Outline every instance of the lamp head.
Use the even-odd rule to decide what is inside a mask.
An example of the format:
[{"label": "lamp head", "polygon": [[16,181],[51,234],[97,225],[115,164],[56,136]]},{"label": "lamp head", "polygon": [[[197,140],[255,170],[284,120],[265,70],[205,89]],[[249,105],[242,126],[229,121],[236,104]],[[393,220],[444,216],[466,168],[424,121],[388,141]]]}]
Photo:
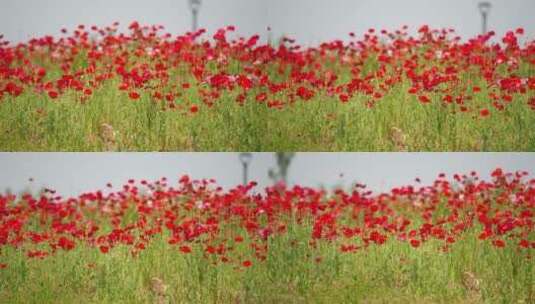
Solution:
[{"label": "lamp head", "polygon": [[483,1],[478,4],[478,7],[481,13],[481,14],[485,14],[485,15],[489,13],[492,7],[492,5],[491,3],[487,1]]},{"label": "lamp head", "polygon": [[240,153],[239,155],[239,159],[242,164],[247,165],[252,161],[253,154],[251,153]]},{"label": "lamp head", "polygon": [[190,9],[195,12],[199,11],[201,6],[202,2],[201,0],[189,0]]}]

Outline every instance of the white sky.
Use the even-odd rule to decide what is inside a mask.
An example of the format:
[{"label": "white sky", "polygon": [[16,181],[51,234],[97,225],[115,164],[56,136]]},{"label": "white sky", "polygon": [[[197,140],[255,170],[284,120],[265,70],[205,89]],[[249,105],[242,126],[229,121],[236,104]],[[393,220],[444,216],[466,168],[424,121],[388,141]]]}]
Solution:
[{"label": "white sky", "polygon": [[[120,186],[130,178],[154,180],[165,176],[174,184],[180,175],[187,174],[194,178],[215,178],[222,187],[228,188],[241,183],[242,169],[236,153],[0,153],[0,191],[9,188],[17,193],[29,186],[35,192],[43,186],[50,187],[65,195],[76,195],[83,192],[105,188],[106,182],[112,182],[116,187]],[[380,191],[412,183],[415,177],[419,177],[426,182],[432,182],[441,171],[450,175],[457,173],[468,173],[473,169],[486,178],[497,166],[509,171],[525,170],[535,175],[535,153],[298,153],[290,167],[289,178],[290,184],[298,184],[316,187],[322,185],[330,188],[334,186],[349,186],[356,181],[366,183],[372,190]],[[260,182],[259,190],[270,184],[267,174],[268,170],[275,165],[273,153],[255,153],[250,168],[250,179]],[[35,178],[32,184],[27,180],[31,177]]]},{"label": "white sky", "polygon": [[[415,33],[419,26],[427,24],[435,28],[453,28],[465,38],[475,36],[481,32],[481,18],[477,5],[481,0],[270,0],[269,13],[269,19],[273,21],[273,30],[278,33],[286,33],[295,37],[300,41],[313,44],[330,39],[345,38],[350,31],[354,31],[358,35],[362,34],[370,28],[393,30],[407,24]],[[489,18],[489,29],[494,30],[501,36],[508,30],[513,30],[519,27],[524,27],[531,38],[535,38],[535,0],[494,0],[490,1],[493,6]]]},{"label": "white sky", "polygon": [[[207,28],[211,34],[218,28],[228,25],[236,25],[241,34],[248,35],[259,33],[265,37],[267,26],[272,25],[274,38],[287,34],[297,38],[300,43],[313,44],[327,39],[346,38],[348,33],[353,31],[360,35],[370,27],[378,28],[396,29],[406,24],[414,29],[423,24],[428,24],[434,27],[454,27],[463,37],[471,37],[479,33],[481,28],[481,21],[477,6],[478,0],[284,0],[203,0],[200,16],[200,26]],[[134,19],[144,23],[165,25],[170,32],[177,34],[189,30],[191,22],[187,0],[55,0],[0,0],[0,32],[12,40],[19,40],[38,35],[55,34],[63,27],[73,28],[79,24],[109,25],[115,21],[120,21],[124,26]],[[507,30],[524,27],[532,40],[535,36],[535,0],[490,0],[494,6],[490,14],[489,27],[495,30],[501,35]]]}]

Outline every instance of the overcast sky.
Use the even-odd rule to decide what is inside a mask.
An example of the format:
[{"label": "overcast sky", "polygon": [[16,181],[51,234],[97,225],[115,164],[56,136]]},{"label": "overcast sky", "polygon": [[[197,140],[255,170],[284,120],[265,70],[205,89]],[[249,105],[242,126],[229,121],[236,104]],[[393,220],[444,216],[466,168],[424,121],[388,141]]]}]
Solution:
[{"label": "overcast sky", "polygon": [[[273,28],[273,39],[285,34],[293,36],[303,43],[313,44],[327,39],[346,38],[348,33],[352,31],[361,34],[371,27],[379,29],[396,29],[405,24],[414,29],[423,24],[428,24],[434,27],[454,27],[463,37],[471,37],[479,33],[481,28],[481,21],[477,6],[478,0],[285,0],[203,0],[200,16],[200,25],[212,32],[216,29],[228,25],[236,25],[243,36],[258,33],[265,37],[268,24]],[[0,33],[4,33],[10,40],[18,40],[37,35],[56,34],[63,27],[73,28],[79,24],[96,25],[108,25],[118,20],[124,25],[135,19],[143,23],[164,25],[171,33],[182,33],[190,29],[191,19],[187,0],[91,0],[0,0]],[[530,38],[535,37],[535,0],[491,0],[493,8],[490,14],[489,27],[495,30],[501,35],[507,30],[525,27]]]},{"label": "overcast sky", "polygon": [[[241,183],[242,171],[237,153],[0,153],[0,190],[10,188],[15,194],[28,187],[34,192],[44,186],[58,190],[62,195],[76,195],[90,190],[104,189],[107,182],[112,182],[116,187],[120,186],[130,178],[154,180],[165,176],[174,184],[182,174],[188,174],[194,178],[216,178],[219,184],[227,188]],[[491,171],[499,166],[507,171],[526,170],[531,173],[535,174],[535,153],[298,153],[290,167],[289,183],[311,186],[350,186],[356,181],[365,183],[374,191],[388,190],[392,187],[411,184],[416,176],[427,182],[432,182],[441,171],[450,175],[457,173],[468,173],[473,169],[488,178]],[[260,182],[258,190],[270,184],[267,174],[268,170],[275,165],[273,153],[255,153],[250,168],[250,179]],[[33,178],[34,182],[29,182],[29,178]]]}]

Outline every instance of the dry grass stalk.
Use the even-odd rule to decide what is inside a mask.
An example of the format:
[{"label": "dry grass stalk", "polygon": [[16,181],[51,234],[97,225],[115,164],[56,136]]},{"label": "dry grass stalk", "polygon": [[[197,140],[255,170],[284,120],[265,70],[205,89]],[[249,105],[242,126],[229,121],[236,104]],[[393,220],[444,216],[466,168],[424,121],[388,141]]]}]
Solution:
[{"label": "dry grass stalk", "polygon": [[105,150],[110,151],[116,150],[117,146],[116,141],[116,132],[113,127],[112,125],[106,123],[102,123],[100,129],[100,136],[102,141],[103,141],[105,148]]},{"label": "dry grass stalk", "polygon": [[401,129],[396,127],[392,127],[391,129],[391,133],[390,134],[391,140],[396,147],[398,151],[408,151],[408,147],[406,142],[407,140],[407,136]]}]

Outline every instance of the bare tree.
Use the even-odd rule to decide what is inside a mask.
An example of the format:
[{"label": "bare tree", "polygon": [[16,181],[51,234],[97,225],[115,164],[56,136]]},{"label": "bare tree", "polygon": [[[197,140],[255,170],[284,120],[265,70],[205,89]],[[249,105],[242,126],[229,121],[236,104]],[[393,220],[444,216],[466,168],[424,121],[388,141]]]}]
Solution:
[{"label": "bare tree", "polygon": [[287,180],[288,170],[291,163],[296,153],[284,152],[276,152],[275,155],[277,167],[276,169],[270,169],[268,173],[269,177],[276,183],[281,182],[281,181],[285,184],[287,184]]},{"label": "bare tree", "polygon": [[192,31],[195,32],[198,30],[198,16],[199,12],[202,2],[201,0],[189,0],[189,4],[192,15]]},{"label": "bare tree", "polygon": [[478,3],[478,8],[480,12],[482,19],[482,33],[483,35],[487,34],[488,30],[488,16],[492,7],[491,3],[487,1],[483,1]]}]

